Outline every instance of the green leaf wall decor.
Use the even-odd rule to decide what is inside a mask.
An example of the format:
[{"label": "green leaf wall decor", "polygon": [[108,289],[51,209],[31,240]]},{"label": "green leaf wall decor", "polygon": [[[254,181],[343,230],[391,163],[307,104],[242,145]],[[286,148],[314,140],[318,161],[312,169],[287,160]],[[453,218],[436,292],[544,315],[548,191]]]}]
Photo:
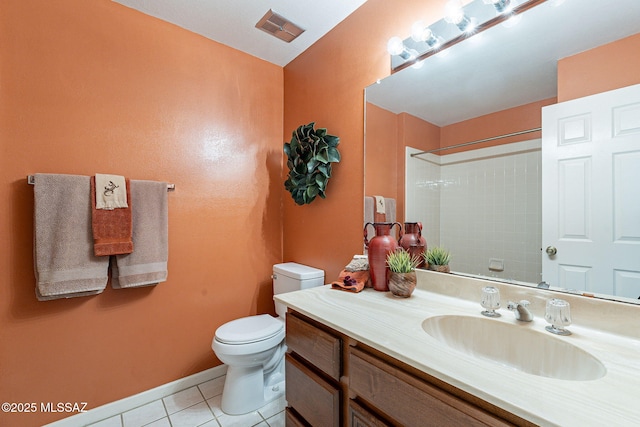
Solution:
[{"label": "green leaf wall decor", "polygon": [[328,134],[325,128],[314,129],[315,121],[306,125],[302,125],[292,132],[291,142],[284,144],[284,152],[287,156],[287,165],[289,169],[289,173],[284,185],[291,194],[296,204],[300,205],[309,204],[318,196],[326,198],[325,190],[332,171],[331,163],[338,163],[341,159],[337,146],[341,138]]}]

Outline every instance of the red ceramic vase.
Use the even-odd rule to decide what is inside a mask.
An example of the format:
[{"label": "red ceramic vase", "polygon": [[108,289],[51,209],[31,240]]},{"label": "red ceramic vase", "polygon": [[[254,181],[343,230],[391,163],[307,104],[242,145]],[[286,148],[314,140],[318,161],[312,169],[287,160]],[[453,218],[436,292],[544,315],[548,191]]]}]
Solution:
[{"label": "red ceramic vase", "polygon": [[[398,225],[401,232],[401,224],[397,223],[386,223],[366,223],[364,229],[364,243],[368,250],[368,256],[370,276],[372,283],[374,289],[378,291],[389,291],[388,283],[390,272],[386,262],[386,258],[389,253],[394,251],[399,247],[394,237],[389,234],[394,225]],[[368,242],[367,235],[366,229],[369,224],[374,227],[376,235]]]},{"label": "red ceramic vase", "polygon": [[426,262],[423,255],[427,248],[427,244],[426,240],[422,235],[422,222],[404,222],[404,235],[399,240],[399,245],[403,248],[408,251],[411,256],[419,257],[421,263],[416,267],[423,268],[426,264]]}]

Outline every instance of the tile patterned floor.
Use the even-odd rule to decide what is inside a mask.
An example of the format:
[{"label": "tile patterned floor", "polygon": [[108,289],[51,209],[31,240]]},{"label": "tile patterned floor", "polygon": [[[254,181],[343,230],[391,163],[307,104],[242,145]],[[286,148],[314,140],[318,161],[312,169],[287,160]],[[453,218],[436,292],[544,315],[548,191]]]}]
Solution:
[{"label": "tile patterned floor", "polygon": [[284,397],[265,406],[254,412],[239,416],[233,416],[225,414],[220,410],[221,395],[225,377],[222,376],[176,393],[134,409],[93,424],[89,427],[253,427],[285,427],[284,409],[286,405]]}]

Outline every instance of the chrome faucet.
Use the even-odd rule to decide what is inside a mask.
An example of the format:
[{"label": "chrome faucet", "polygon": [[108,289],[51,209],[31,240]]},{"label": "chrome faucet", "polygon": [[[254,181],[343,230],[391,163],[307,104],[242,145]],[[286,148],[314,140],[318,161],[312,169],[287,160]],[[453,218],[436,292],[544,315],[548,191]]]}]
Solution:
[{"label": "chrome faucet", "polygon": [[530,310],[528,308],[530,302],[526,300],[522,300],[518,303],[509,301],[506,308],[514,312],[516,320],[527,322],[531,322],[534,317]]}]

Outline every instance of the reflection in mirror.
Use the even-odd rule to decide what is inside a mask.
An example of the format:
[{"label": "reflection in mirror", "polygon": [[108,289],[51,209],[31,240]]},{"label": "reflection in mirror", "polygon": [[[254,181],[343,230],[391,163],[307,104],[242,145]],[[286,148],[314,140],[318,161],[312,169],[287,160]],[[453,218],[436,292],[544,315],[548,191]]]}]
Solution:
[{"label": "reflection in mirror", "polygon": [[506,279],[516,281],[537,283],[541,281],[541,162],[540,139],[532,140],[444,155],[427,154],[411,157],[415,150],[408,147],[406,161],[406,218],[417,218],[425,224],[425,237],[430,244],[448,248],[455,258],[453,268],[457,271]]},{"label": "reflection in mirror", "polygon": [[[582,1],[568,0],[557,6],[558,2],[545,2],[526,11],[518,25],[510,28],[499,25],[426,59],[421,69],[407,68],[366,88],[365,196],[380,195],[397,199],[397,221],[421,221],[428,246],[443,245],[452,251],[452,271],[520,282],[534,286],[546,278],[542,276],[542,204],[540,132],[492,139],[501,136],[541,127],[541,109],[546,106],[598,92],[639,83],[637,51],[640,47],[640,2],[635,0],[609,1]],[[492,140],[453,149],[441,149],[484,139]]]}]

